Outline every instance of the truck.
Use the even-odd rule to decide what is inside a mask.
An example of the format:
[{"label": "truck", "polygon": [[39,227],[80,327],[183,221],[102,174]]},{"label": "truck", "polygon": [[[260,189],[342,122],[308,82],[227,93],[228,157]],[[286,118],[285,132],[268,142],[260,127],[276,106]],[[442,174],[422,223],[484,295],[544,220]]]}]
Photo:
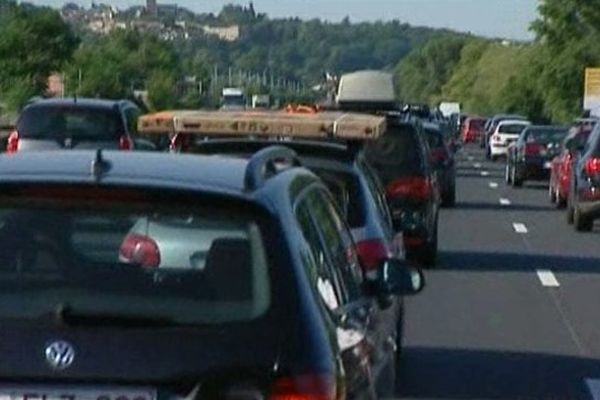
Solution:
[{"label": "truck", "polygon": [[256,108],[267,109],[270,107],[270,96],[267,94],[261,94],[257,95],[253,95],[251,105],[252,103],[252,108]]},{"label": "truck", "polygon": [[243,89],[239,88],[223,88],[222,93],[222,110],[242,110],[246,108],[246,98]]}]

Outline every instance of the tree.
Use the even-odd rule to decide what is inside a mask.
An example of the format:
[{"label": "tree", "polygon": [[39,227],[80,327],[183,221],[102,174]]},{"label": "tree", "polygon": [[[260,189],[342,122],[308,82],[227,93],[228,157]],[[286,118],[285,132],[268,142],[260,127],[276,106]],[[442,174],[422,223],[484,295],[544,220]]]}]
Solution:
[{"label": "tree", "polygon": [[31,94],[43,95],[46,89],[48,76],[53,72],[60,71],[71,58],[74,51],[78,44],[78,40],[68,26],[62,20],[59,14],[50,8],[29,7],[17,5],[14,1],[0,0],[0,38],[0,91],[5,95],[9,108],[15,109],[21,106]]}]

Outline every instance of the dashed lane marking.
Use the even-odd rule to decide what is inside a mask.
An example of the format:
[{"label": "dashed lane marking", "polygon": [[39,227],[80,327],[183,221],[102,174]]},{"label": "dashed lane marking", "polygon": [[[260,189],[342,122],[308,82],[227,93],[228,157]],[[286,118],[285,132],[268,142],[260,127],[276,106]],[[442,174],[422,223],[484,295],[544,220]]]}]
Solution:
[{"label": "dashed lane marking", "polygon": [[560,285],[558,281],[552,271],[545,269],[539,269],[535,271],[537,272],[538,277],[544,287],[559,287]]},{"label": "dashed lane marking", "polygon": [[513,227],[516,233],[523,234],[528,233],[528,230],[524,223],[513,223]]},{"label": "dashed lane marking", "polygon": [[489,172],[487,171],[482,171],[481,174],[481,176],[485,177],[489,176]]},{"label": "dashed lane marking", "polygon": [[489,182],[489,187],[493,189],[497,189],[499,185],[498,184],[497,182]]},{"label": "dashed lane marking", "polygon": [[473,161],[474,160],[474,156],[468,156],[468,161]]},{"label": "dashed lane marking", "polygon": [[475,163],[474,162],[473,167],[478,169],[482,167],[482,164],[480,163]]},{"label": "dashed lane marking", "polygon": [[503,198],[501,198],[500,197],[499,202],[502,206],[509,206],[511,205],[511,201],[509,199]]}]

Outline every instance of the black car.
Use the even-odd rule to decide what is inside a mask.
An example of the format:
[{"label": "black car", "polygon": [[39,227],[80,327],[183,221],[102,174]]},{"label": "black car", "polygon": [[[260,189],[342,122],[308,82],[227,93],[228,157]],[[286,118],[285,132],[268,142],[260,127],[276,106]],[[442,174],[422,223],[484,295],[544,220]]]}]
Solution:
[{"label": "black car", "polygon": [[454,158],[454,154],[451,150],[442,129],[439,125],[430,123],[423,123],[424,132],[428,142],[430,151],[431,164],[437,172],[441,195],[441,205],[447,207],[453,207],[456,202],[456,171]]},{"label": "black car", "polygon": [[393,382],[394,343],[389,340],[397,327],[387,325],[385,300],[392,294],[415,292],[422,284],[420,273],[393,260],[382,262],[377,282],[365,282],[351,236],[328,190],[315,175],[300,166],[291,150],[272,146],[247,159],[109,151],[61,151],[53,158],[42,152],[28,152],[0,158],[0,287],[0,342],[5,349],[0,367],[0,376],[14,398],[80,398],[154,400],[161,398],[196,398],[203,399],[374,398],[375,380]]},{"label": "black car", "polygon": [[17,120],[16,128],[10,135],[7,142],[6,151],[10,153],[25,151],[73,149],[88,149],[155,150],[155,145],[137,134],[137,124],[141,111],[134,102],[126,100],[111,100],[80,98],[35,99],[23,108]]},{"label": "black car", "polygon": [[561,144],[568,133],[568,127],[552,126],[544,126],[534,125],[528,127],[522,132],[517,141],[508,148],[505,176],[506,182],[516,187],[521,187],[526,180],[549,180],[552,166],[552,160],[561,152]]},{"label": "black car", "polygon": [[440,200],[440,193],[437,173],[431,162],[429,147],[420,123],[414,120],[403,120],[391,115],[388,119],[388,131],[376,141],[365,146],[365,157],[376,171],[386,190],[386,196],[391,209],[395,230],[403,232],[405,250],[407,258],[431,266],[435,265],[437,256],[438,228],[438,219]]},{"label": "black car", "polygon": [[585,144],[578,149],[581,153],[575,153],[577,158],[574,165],[568,204],[568,211],[577,231],[587,232],[593,230],[594,220],[600,218],[600,125],[596,125]]}]

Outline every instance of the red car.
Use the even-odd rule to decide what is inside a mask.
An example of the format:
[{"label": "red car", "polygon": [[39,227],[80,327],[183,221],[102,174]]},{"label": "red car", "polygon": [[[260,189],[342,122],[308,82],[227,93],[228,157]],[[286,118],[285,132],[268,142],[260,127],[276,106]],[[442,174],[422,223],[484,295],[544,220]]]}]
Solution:
[{"label": "red car", "polygon": [[563,141],[560,154],[552,160],[551,169],[551,174],[549,186],[549,196],[551,203],[555,204],[558,208],[562,208],[566,207],[571,185],[572,168],[573,164],[573,158],[578,148],[585,143],[594,126],[593,124],[577,124],[571,128],[569,135]]},{"label": "red car", "polygon": [[465,143],[474,142],[479,140],[484,131],[484,127],[486,120],[485,118],[477,117],[468,117],[464,122],[462,126],[461,135],[462,141]]}]

